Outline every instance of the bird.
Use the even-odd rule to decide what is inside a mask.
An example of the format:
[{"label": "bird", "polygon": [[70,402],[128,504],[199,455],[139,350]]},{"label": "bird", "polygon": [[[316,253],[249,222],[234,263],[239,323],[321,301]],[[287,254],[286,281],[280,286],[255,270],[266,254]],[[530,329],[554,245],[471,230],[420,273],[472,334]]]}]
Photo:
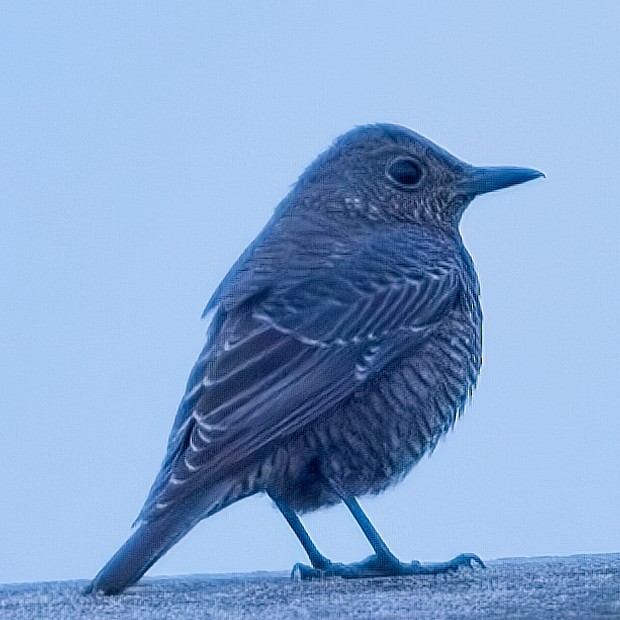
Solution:
[{"label": "bird", "polygon": [[[479,280],[458,228],[462,214],[476,196],[545,176],[536,169],[509,166],[477,167],[466,163],[421,135],[401,125],[380,123],[355,127],[335,140],[301,175],[258,236],[240,256],[210,298],[203,316],[209,320],[205,344],[190,374],[168,439],[166,455],[129,538],[86,588],[87,593],[117,594],[139,581],[143,574],[197,523],[244,498],[261,493],[269,497],[291,527],[309,558],[310,565],[296,564],[292,573],[300,579],[381,577],[397,575],[439,574],[484,563],[469,552],[440,563],[401,562],[389,549],[356,500],[362,495],[376,494],[400,481],[452,428],[472,396],[482,363],[482,316]],[[375,552],[366,559],[349,565],[333,561],[319,551],[302,523],[299,515],[344,502]]]}]

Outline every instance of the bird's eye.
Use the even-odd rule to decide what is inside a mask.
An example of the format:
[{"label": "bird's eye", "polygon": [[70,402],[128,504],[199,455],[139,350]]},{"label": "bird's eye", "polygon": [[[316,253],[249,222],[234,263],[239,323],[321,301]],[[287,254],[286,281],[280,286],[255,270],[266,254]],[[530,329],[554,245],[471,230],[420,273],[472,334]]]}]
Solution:
[{"label": "bird's eye", "polygon": [[422,177],[422,169],[418,162],[411,158],[400,158],[391,162],[388,166],[386,171],[389,178],[398,184],[398,185],[410,187],[417,185]]}]

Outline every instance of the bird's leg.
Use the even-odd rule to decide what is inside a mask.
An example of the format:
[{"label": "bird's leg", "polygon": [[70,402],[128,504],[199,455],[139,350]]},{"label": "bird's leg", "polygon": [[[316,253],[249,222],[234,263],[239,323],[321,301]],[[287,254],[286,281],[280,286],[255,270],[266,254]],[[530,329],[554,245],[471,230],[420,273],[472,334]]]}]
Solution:
[{"label": "bird's leg", "polygon": [[355,498],[351,497],[344,497],[343,501],[352,514],[377,555],[383,557],[388,563],[396,559],[368,518]]},{"label": "bird's leg", "polygon": [[332,486],[342,498],[373,548],[375,554],[360,562],[349,564],[336,563],[331,561],[318,550],[295,512],[284,502],[275,495],[269,494],[272,499],[301,543],[312,565],[308,566],[298,562],[293,568],[291,577],[302,580],[306,580],[336,576],[348,579],[397,576],[402,575],[440,574],[453,571],[462,566],[472,567],[476,563],[484,568],[483,562],[475,554],[462,554],[446,562],[441,563],[425,564],[415,561],[408,564],[400,561],[390,550],[370,521],[355,498],[340,492],[339,485],[333,484]]},{"label": "bird's leg", "polygon": [[346,566],[340,575],[345,578],[382,577],[403,575],[440,574],[455,570],[462,566],[472,567],[475,562],[484,567],[483,562],[475,554],[462,554],[449,561],[441,563],[425,564],[415,561],[407,564],[400,561],[390,550],[370,521],[355,498],[342,494],[343,501],[355,519],[374,550],[376,554],[360,562]]},{"label": "bird's leg", "polygon": [[[352,514],[374,550],[375,554],[360,562],[347,565],[332,563],[327,572],[345,578],[358,578],[381,577],[404,575],[435,574],[446,573],[457,569],[462,566],[472,567],[476,563],[483,567],[483,562],[475,554],[462,554],[446,562],[430,564],[425,564],[415,561],[408,564],[400,561],[390,550],[370,521],[355,498],[343,492],[339,484],[331,482],[331,486],[336,491]],[[298,575],[303,579],[322,576],[320,569]]]},{"label": "bird's leg", "polygon": [[292,572],[292,576],[304,579],[310,579],[317,576],[335,574],[335,570],[342,565],[333,563],[319,551],[307,532],[296,513],[287,506],[284,502],[274,495],[269,494],[272,499],[301,543],[312,565],[312,567],[298,563],[294,566]]},{"label": "bird's leg", "polygon": [[390,550],[368,518],[355,498],[344,495],[342,497],[345,504],[352,514],[375,552],[375,556],[371,556],[366,562],[373,560],[380,566],[391,567],[401,563],[393,554]]}]

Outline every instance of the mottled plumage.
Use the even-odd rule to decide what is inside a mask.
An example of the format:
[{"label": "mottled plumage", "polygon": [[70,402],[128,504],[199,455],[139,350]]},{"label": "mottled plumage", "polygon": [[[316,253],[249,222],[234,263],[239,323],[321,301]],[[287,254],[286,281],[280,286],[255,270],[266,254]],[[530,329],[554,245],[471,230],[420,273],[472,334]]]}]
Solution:
[{"label": "mottled plumage", "polygon": [[116,593],[135,581],[198,521],[253,493],[268,492],[302,540],[316,570],[322,562],[304,542],[296,514],[345,500],[357,518],[354,497],[376,492],[401,479],[456,421],[474,387],[481,364],[481,313],[477,275],[457,229],[463,210],[477,194],[536,178],[540,172],[516,168],[473,168],[412,131],[392,124],[358,127],[340,138],[306,170],[259,236],[234,265],[204,310],[211,318],[206,344],[192,371],[170,435],[166,457],[139,517],[135,533],[93,581],[92,590]]}]

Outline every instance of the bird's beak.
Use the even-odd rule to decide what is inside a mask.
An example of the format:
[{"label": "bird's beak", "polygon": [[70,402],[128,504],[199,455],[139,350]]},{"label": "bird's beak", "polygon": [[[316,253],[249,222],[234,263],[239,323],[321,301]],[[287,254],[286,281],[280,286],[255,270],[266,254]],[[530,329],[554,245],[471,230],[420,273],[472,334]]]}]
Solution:
[{"label": "bird's beak", "polygon": [[473,165],[459,183],[460,188],[468,195],[472,197],[526,182],[537,178],[546,176],[541,172],[535,169],[516,167],[503,166],[497,167],[473,167]]}]

